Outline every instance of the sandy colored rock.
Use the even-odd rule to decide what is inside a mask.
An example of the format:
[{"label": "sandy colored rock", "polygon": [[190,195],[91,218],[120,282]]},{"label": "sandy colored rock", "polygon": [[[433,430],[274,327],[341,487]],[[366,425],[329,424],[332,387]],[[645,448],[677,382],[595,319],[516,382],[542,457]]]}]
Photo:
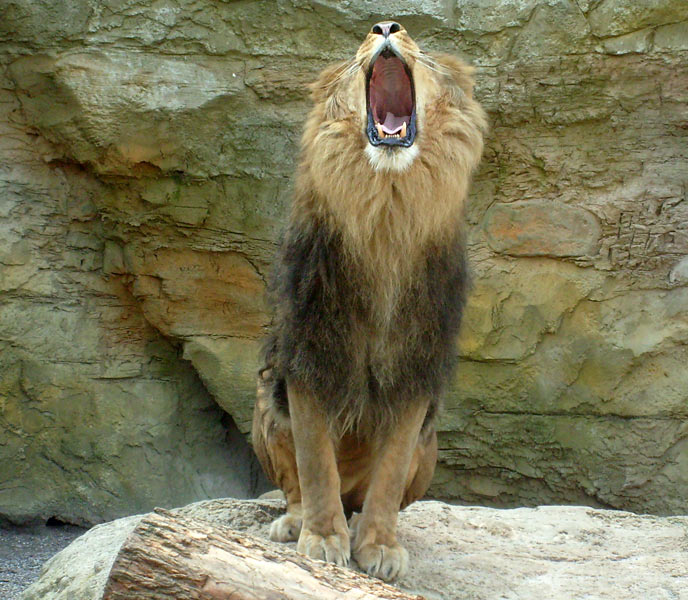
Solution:
[{"label": "sandy colored rock", "polygon": [[675,4],[664,2],[660,0],[648,0],[641,5],[633,0],[604,0],[589,10],[589,19],[593,32],[600,37],[605,36],[617,35],[647,27],[679,22],[688,19],[688,8],[683,4]]},{"label": "sandy colored rock", "polygon": [[489,112],[491,128],[467,208],[468,256],[474,282],[458,347],[461,367],[447,392],[440,439],[440,463],[432,492],[439,497],[504,506],[550,502],[573,502],[666,514],[687,512],[686,445],[688,337],[687,295],[688,205],[686,198],[687,9],[685,1],[494,0],[379,2],[201,2],[192,6],[173,3],[11,0],[0,7],[0,304],[0,462],[0,514],[15,520],[57,518],[92,523],[165,503],[181,504],[209,496],[244,492],[258,480],[251,466],[233,467],[229,458],[249,455],[232,423],[247,434],[260,341],[268,318],[263,292],[290,198],[300,129],[309,106],[306,86],[325,65],[350,56],[373,21],[397,17],[424,49],[459,54],[477,66],[475,95]]},{"label": "sandy colored rock", "polygon": [[246,435],[250,433],[253,415],[253,406],[256,390],[256,375],[260,366],[260,342],[249,339],[198,336],[185,341],[183,357],[191,362],[219,405],[232,415],[240,431]]},{"label": "sandy colored rock", "polygon": [[[409,574],[396,584],[403,590],[422,595],[430,600],[492,599],[531,600],[537,597],[612,600],[683,598],[688,587],[688,553],[685,542],[688,531],[688,517],[661,518],[579,507],[546,507],[505,510],[452,506],[438,502],[417,502],[401,512],[399,518],[399,537],[410,553]],[[77,540],[46,564],[40,579],[23,594],[22,600],[36,600],[49,596],[54,600],[78,597],[84,600],[99,600],[107,577],[109,564],[140,517],[131,517],[94,528]],[[220,525],[267,539],[270,522],[284,509],[281,501],[247,501],[218,500],[193,504],[173,512],[181,518],[188,517]]]},{"label": "sandy colored rock", "polygon": [[152,253],[125,248],[125,261],[128,272],[133,275],[132,293],[140,301],[147,320],[165,335],[175,337],[199,335],[250,337],[259,337],[268,321],[264,301],[264,283],[256,269],[244,255],[232,252],[205,252],[189,250],[160,249]]},{"label": "sandy colored rock", "polygon": [[542,256],[565,257],[590,256],[596,254],[601,229],[594,215],[579,208],[574,208],[555,202],[528,201],[493,205],[485,215],[484,227],[489,245],[495,252],[515,256]]}]

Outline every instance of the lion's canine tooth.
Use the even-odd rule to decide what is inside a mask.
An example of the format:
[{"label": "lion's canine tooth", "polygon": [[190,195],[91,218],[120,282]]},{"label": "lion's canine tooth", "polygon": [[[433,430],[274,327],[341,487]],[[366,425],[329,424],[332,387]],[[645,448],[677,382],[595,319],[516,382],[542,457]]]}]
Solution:
[{"label": "lion's canine tooth", "polygon": [[401,132],[400,133],[400,137],[406,137],[407,130],[407,126],[405,120],[402,124]]},{"label": "lion's canine tooth", "polygon": [[380,123],[376,123],[375,125],[379,138],[382,139],[386,137],[386,135],[384,132]]}]

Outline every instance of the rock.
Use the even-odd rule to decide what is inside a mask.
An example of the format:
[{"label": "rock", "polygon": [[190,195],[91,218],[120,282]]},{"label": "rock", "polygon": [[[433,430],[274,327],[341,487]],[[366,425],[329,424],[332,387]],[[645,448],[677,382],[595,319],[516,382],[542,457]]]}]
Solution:
[{"label": "rock", "polygon": [[688,282],[688,257],[683,258],[674,266],[669,275],[669,280],[671,283],[684,282]]},{"label": "rock", "polygon": [[[504,292],[491,301],[478,296],[479,307],[467,305],[467,322],[480,323],[479,330],[464,327],[461,342],[467,358],[460,362],[456,380],[446,400],[439,441],[440,463],[431,492],[435,497],[456,497],[497,506],[515,504],[514,491],[527,504],[566,502],[634,509],[642,501],[643,511],[662,513],[671,505],[679,513],[684,503],[681,490],[688,484],[687,410],[685,395],[688,384],[688,356],[682,322],[687,300],[685,287],[665,292],[638,292],[603,301],[586,299],[586,288],[568,288],[576,279],[566,277],[566,283],[549,279],[550,297],[533,284],[530,290],[535,294],[526,301],[529,287]],[[532,277],[546,282],[553,273],[533,268]],[[543,306],[558,306],[561,312],[546,313]],[[479,344],[483,333],[496,344]],[[527,323],[526,334],[515,323]],[[526,282],[527,278],[519,273],[514,279]]]},{"label": "rock", "polygon": [[[579,507],[546,507],[503,510],[455,506],[430,501],[414,503],[399,515],[399,538],[411,554],[409,574],[396,584],[404,590],[422,595],[430,600],[444,600],[508,598],[530,600],[535,597],[635,600],[638,596],[650,600],[681,596],[688,586],[688,552],[684,543],[688,530],[688,517],[661,518]],[[74,542],[46,564],[38,581],[24,592],[22,600],[81,598],[85,600],[99,600],[111,565],[119,548],[141,517],[131,517],[96,527]],[[196,518],[267,539],[270,523],[283,509],[283,502],[274,500],[250,501],[217,500],[192,504],[173,512],[181,517]]]},{"label": "rock", "polygon": [[688,50],[688,23],[685,21],[664,26],[657,29],[654,38],[654,48],[665,51]]},{"label": "rock", "polygon": [[234,252],[204,252],[187,249],[180,250],[160,249],[152,253],[137,250],[126,247],[125,260],[128,272],[135,276],[131,292],[140,302],[147,320],[165,335],[182,338],[195,335],[218,335],[257,338],[268,321],[264,304],[264,284],[261,275],[246,257]]},{"label": "rock", "polygon": [[534,353],[547,334],[556,333],[563,319],[594,289],[594,279],[573,265],[562,265],[548,259],[534,259],[525,264],[493,260],[489,274],[476,280],[469,298],[458,346],[466,359],[486,360],[522,360]]},{"label": "rock", "polygon": [[281,1],[173,3],[11,0],[0,7],[0,250],[0,514],[15,521],[49,519],[88,523],[218,495],[247,495],[262,488],[246,443],[260,343],[269,317],[264,297],[265,283],[289,203],[300,130],[309,106],[307,85],[325,65],[350,56],[374,21],[394,15],[427,50],[460,54],[477,66],[476,96],[490,113],[491,129],[467,208],[468,255],[474,281],[458,346],[459,370],[447,392],[440,436],[440,462],[432,491],[437,497],[502,506],[564,502],[673,514],[687,512],[686,453],[688,322],[684,257],[688,254],[688,208],[685,176],[688,14],[685,1],[491,0],[381,2]]},{"label": "rock", "polygon": [[495,252],[516,256],[552,256],[557,257],[592,256],[597,252],[601,229],[594,215],[581,209],[554,202],[527,201],[504,204],[494,204],[485,214],[484,228],[489,245]]},{"label": "rock", "polygon": [[603,47],[607,53],[612,54],[642,53],[647,51],[651,47],[654,30],[650,29],[643,29],[643,30],[632,32],[628,34],[604,40]]},{"label": "rock", "polygon": [[134,530],[141,517],[137,515],[123,518],[96,526],[77,539],[47,562],[44,566],[38,581],[25,590],[21,597],[39,599],[52,598],[56,600],[70,598],[80,598],[85,600],[102,598],[103,589],[111,567],[123,542]]},{"label": "rock", "polygon": [[685,4],[666,2],[659,0],[650,0],[641,6],[632,0],[603,0],[591,9],[588,17],[594,34],[601,37],[626,33],[637,30],[643,27],[662,25],[669,23],[674,23],[688,19],[688,9]]},{"label": "rock", "polygon": [[498,0],[487,2],[479,0],[466,0],[457,3],[456,10],[458,28],[470,34],[476,34],[497,33],[509,28],[522,28],[527,22],[538,4],[537,0],[533,0],[526,2],[515,1],[509,2]]},{"label": "rock", "polygon": [[[4,397],[0,458],[3,464],[0,503],[4,517],[18,523],[45,521],[54,515],[67,522],[82,524],[104,521],[118,515],[141,511],[153,504],[169,505],[170,498],[193,498],[226,494],[247,497],[261,488],[246,443],[209,396],[189,365],[178,364],[173,373],[156,373],[148,368],[143,374],[137,356],[119,357],[120,362],[80,363],[61,365],[4,350],[1,360],[0,394]],[[152,343],[147,350],[150,362],[171,363],[174,352],[166,343],[155,348]],[[7,486],[11,481],[22,481],[19,487]],[[85,319],[83,313],[76,313],[75,319]]]},{"label": "rock", "polygon": [[184,345],[184,357],[192,363],[220,406],[233,416],[239,430],[246,435],[250,433],[256,389],[256,375],[261,365],[259,360],[260,352],[257,341],[237,338],[199,337],[190,338]]}]

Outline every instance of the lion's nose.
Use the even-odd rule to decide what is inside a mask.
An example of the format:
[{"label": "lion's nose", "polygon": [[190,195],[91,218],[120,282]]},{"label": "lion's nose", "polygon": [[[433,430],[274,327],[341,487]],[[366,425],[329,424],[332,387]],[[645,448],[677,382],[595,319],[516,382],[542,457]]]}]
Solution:
[{"label": "lion's nose", "polygon": [[373,34],[383,35],[386,39],[390,35],[397,32],[401,30],[400,24],[391,21],[389,22],[381,22],[374,25],[371,30]]}]

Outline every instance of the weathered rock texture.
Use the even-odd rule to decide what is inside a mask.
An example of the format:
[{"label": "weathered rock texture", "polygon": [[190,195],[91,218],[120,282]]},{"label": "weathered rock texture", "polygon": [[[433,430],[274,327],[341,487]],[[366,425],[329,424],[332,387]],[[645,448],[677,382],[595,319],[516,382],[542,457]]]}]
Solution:
[{"label": "weathered rock texture", "polygon": [[583,0],[350,2],[160,0],[156,2],[5,0],[0,6],[0,232],[0,513],[16,519],[43,514],[90,521],[223,492],[233,472],[214,400],[232,416],[242,434],[248,432],[259,338],[268,319],[263,298],[264,282],[288,200],[300,127],[309,106],[305,86],[325,64],[351,55],[372,22],[388,15],[400,19],[425,49],[460,53],[478,66],[476,93],[493,122],[484,162],[473,187],[467,225],[474,284],[459,345],[460,369],[448,394],[440,434],[440,463],[432,492],[435,496],[496,505],[572,502],[667,514],[688,511],[688,109],[688,4],[684,1]]},{"label": "weathered rock texture", "polygon": [[[688,517],[655,517],[579,507],[547,507],[504,510],[452,506],[439,502],[418,502],[400,513],[399,536],[411,555],[409,574],[397,584],[406,591],[422,595],[430,600],[475,600],[553,598],[611,600],[686,598],[688,587]],[[62,599],[100,600],[113,562],[120,548],[142,517],[136,515],[94,528],[46,563],[39,580],[24,592],[22,600]],[[180,519],[201,520],[267,539],[271,520],[281,512],[284,503],[273,501],[243,501],[218,500],[198,503],[173,511]],[[262,573],[256,568],[253,577],[260,578]]]}]

